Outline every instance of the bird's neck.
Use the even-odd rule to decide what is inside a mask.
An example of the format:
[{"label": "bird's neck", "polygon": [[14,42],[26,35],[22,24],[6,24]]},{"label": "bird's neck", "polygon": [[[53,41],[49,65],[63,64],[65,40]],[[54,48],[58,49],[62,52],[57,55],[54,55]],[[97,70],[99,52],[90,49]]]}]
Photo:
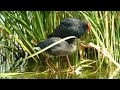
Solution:
[{"label": "bird's neck", "polygon": [[74,38],[66,40],[69,44],[75,44],[75,38],[73,39]]},{"label": "bird's neck", "polygon": [[77,46],[76,45],[76,39],[70,39],[66,41],[71,45],[72,49],[71,52],[74,52],[75,51]]}]

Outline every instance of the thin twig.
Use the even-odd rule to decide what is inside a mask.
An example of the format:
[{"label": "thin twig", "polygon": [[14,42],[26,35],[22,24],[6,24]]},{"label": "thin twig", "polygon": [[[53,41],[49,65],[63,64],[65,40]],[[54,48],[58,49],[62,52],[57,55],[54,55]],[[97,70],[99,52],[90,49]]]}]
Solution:
[{"label": "thin twig", "polygon": [[91,42],[87,45],[82,44],[84,43],[80,43],[82,47],[87,48],[94,48],[99,52],[103,54],[104,56],[108,57],[110,61],[114,63],[118,68],[120,68],[120,64],[113,59],[112,57],[105,48],[100,47],[96,45]]}]

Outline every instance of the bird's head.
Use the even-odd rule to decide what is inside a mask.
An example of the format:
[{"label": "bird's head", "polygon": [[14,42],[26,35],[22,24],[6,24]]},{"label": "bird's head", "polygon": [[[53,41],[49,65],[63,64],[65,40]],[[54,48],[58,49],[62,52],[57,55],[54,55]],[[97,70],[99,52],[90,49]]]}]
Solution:
[{"label": "bird's head", "polygon": [[90,33],[91,25],[87,20],[82,20],[84,21],[81,21],[80,27],[82,30],[82,34],[84,34],[86,32]]}]

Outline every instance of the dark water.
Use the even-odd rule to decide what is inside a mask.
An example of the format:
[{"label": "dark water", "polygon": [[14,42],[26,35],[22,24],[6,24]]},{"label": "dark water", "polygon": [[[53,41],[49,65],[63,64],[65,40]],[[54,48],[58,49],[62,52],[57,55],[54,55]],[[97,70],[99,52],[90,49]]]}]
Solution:
[{"label": "dark water", "polygon": [[[60,70],[57,72],[55,72],[55,73],[49,70],[41,72],[40,71],[32,72],[23,72],[5,73],[0,74],[0,78],[2,79],[6,79],[4,78],[9,79],[108,79],[113,72],[106,68],[102,68],[104,69],[101,69],[95,72],[94,70],[83,69],[79,72],[81,73],[77,75],[75,72],[67,72],[67,70]],[[120,75],[120,73],[118,73],[116,77],[114,77],[118,79]]]}]

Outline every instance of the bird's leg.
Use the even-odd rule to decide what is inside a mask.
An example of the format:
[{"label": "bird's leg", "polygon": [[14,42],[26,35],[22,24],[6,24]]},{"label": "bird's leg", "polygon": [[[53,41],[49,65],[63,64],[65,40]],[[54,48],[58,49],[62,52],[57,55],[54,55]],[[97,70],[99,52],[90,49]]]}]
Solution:
[{"label": "bird's leg", "polygon": [[56,71],[51,67],[51,65],[49,63],[50,57],[48,57],[48,59],[47,57],[45,61],[49,68],[54,72]]},{"label": "bird's leg", "polygon": [[[58,71],[55,65],[50,61],[50,57],[49,57],[45,60],[46,62],[46,63],[50,68],[53,72]],[[53,68],[54,68],[54,69],[53,70]]]},{"label": "bird's leg", "polygon": [[55,65],[49,60],[49,62],[53,67],[57,72],[57,69]]},{"label": "bird's leg", "polygon": [[72,71],[73,69],[73,68],[70,63],[68,55],[67,56],[67,62],[68,66]]},{"label": "bird's leg", "polygon": [[68,55],[67,56],[67,61],[69,68],[68,69],[67,78],[70,78],[74,73],[74,68],[71,66]]}]

